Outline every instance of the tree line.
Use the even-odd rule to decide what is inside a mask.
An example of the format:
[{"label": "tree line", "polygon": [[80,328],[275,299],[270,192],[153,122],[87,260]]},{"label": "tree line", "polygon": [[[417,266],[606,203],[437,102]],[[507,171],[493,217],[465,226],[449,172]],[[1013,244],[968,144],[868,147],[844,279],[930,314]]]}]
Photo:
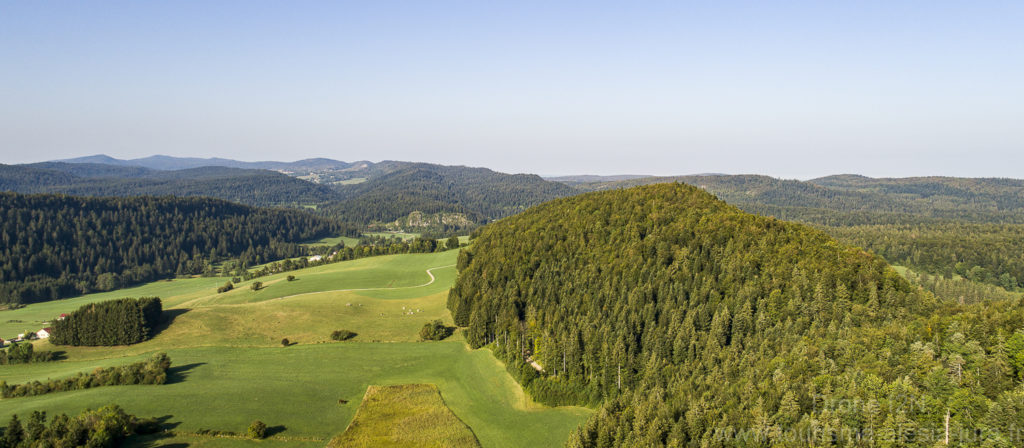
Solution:
[{"label": "tree line", "polygon": [[54,322],[50,342],[55,345],[86,346],[106,346],[129,345],[141,342],[150,338],[155,328],[162,320],[162,304],[160,299],[155,297],[125,298],[84,305],[64,318]]},{"label": "tree line", "polygon": [[98,368],[91,372],[80,372],[74,376],[60,379],[49,379],[45,382],[33,381],[29,383],[15,385],[11,385],[0,379],[0,396],[4,399],[31,396],[36,396],[56,392],[79,390],[105,386],[130,385],[159,385],[167,382],[167,371],[171,364],[169,356],[164,353],[159,353],[148,360],[127,365],[104,368]]},{"label": "tree line", "polygon": [[35,351],[32,343],[11,343],[9,347],[5,349],[0,349],[0,365],[48,362],[56,359],[56,354],[51,351]]},{"label": "tree line", "polygon": [[744,213],[691,186],[665,184],[582,195],[552,202],[481,228],[473,245],[459,255],[460,274],[447,303],[472,347],[489,346],[536,400],[551,404],[599,405],[598,412],[571,436],[567,446],[932,446],[949,434],[949,446],[1018,446],[1022,440],[1014,429],[1024,415],[1024,305],[1018,295],[977,302],[946,300],[908,282],[875,255],[839,243],[814,228]]},{"label": "tree line", "polygon": [[152,434],[162,430],[156,419],[142,419],[126,413],[123,409],[116,405],[110,405],[94,410],[87,409],[73,418],[63,414],[55,416],[47,423],[46,413],[42,411],[33,411],[23,426],[17,415],[13,415],[0,436],[0,448],[65,447],[111,448],[119,446],[126,437],[136,434]]},{"label": "tree line", "polygon": [[[432,238],[417,237],[410,240],[405,240],[395,236],[363,236],[358,246],[348,247],[343,244],[317,249],[323,256],[318,260],[310,260],[309,258],[287,259],[266,264],[257,270],[250,270],[243,264],[237,266],[232,272],[234,276],[231,283],[237,283],[270,275],[302,269],[310,267],[374,256],[416,253],[429,253],[455,249],[461,246],[458,237],[449,237],[443,244]],[[232,289],[226,284],[218,289],[218,293],[226,292]]]},{"label": "tree line", "polygon": [[217,261],[236,259],[251,265],[308,254],[308,250],[298,242],[335,235],[359,233],[354,227],[297,210],[259,209],[213,199],[160,197],[88,198],[53,195],[27,195],[0,192],[0,303],[27,303],[50,300],[99,291],[107,291],[134,284],[181,275],[203,274]]}]

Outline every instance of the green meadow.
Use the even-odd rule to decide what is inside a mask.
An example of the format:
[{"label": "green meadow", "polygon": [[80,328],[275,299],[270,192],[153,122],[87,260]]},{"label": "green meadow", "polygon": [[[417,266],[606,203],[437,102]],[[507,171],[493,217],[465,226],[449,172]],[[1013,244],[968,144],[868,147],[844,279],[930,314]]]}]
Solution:
[{"label": "green meadow", "polygon": [[408,384],[410,385],[370,386],[367,390],[356,414],[345,432],[330,441],[327,448],[345,448],[399,447],[474,448],[480,446],[474,434],[445,404],[436,386],[427,384]]},{"label": "green meadow", "polygon": [[358,245],[359,239],[357,238],[341,236],[334,237],[327,237],[317,240],[303,243],[303,245],[312,247],[317,246],[335,246],[340,243],[344,243],[345,247],[354,247]]},{"label": "green meadow", "polygon": [[[35,409],[69,414],[115,402],[135,415],[161,418],[172,432],[131,441],[135,446],[242,446],[248,444],[321,447],[348,427],[369,385],[434,384],[451,411],[470,428],[484,447],[559,446],[592,411],[581,408],[551,408],[534,404],[488,350],[469,350],[459,333],[443,342],[418,342],[418,330],[430,319],[452,322],[444,303],[455,276],[456,250],[438,253],[382,256],[325,265],[262,278],[265,288],[253,292],[245,281],[227,294],[215,293],[225,278],[199,278],[157,282],[135,288],[41,304],[0,312],[0,320],[42,321],[88,303],[128,296],[160,296],[172,321],[151,340],[128,347],[55,347],[44,341],[36,342],[37,350],[60,350],[66,359],[51,363],[2,366],[0,379],[12,384],[63,377],[101,367],[127,364],[161,351],[169,353],[173,364],[168,384],[157,386],[113,386],[0,401],[0,418],[15,413],[23,415]],[[271,438],[257,442],[238,438],[195,435],[201,428],[243,434],[248,424],[257,419],[271,427]],[[358,336],[346,342],[330,341],[330,332],[339,329],[354,331]],[[281,338],[288,338],[294,345],[281,347]],[[20,327],[3,322],[4,331]],[[297,280],[289,282],[286,275],[295,275]]]},{"label": "green meadow", "polygon": [[[397,299],[402,298],[416,298],[447,291],[454,279],[455,273],[454,265],[457,251],[448,251],[434,254],[413,254],[373,257],[331,264],[258,278],[265,285],[260,291],[252,291],[249,287],[253,281],[240,283],[230,292],[217,294],[215,290],[229,280],[223,277],[178,279],[154,282],[142,286],[63,300],[35,304],[14,310],[0,311],[0,337],[7,339],[25,331],[37,331],[62,313],[68,313],[86,304],[126,297],[160,296],[166,309],[184,308],[189,310],[206,305],[249,303],[314,292],[358,289],[361,296]],[[412,287],[429,283],[431,279],[426,270],[439,267],[431,272],[438,279],[432,284],[417,288]],[[285,279],[292,274],[298,279],[290,282]]]}]

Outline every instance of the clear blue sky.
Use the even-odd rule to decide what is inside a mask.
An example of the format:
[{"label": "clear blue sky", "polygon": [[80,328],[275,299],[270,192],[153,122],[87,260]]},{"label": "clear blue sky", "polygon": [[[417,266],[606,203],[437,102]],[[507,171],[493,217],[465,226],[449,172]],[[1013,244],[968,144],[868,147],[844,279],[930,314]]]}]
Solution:
[{"label": "clear blue sky", "polygon": [[293,160],[308,157],[378,160],[391,159],[485,166],[506,172],[683,174],[704,172],[753,173],[802,178],[848,172],[879,176],[931,174],[1024,177],[1024,1],[597,2],[457,1],[262,2],[226,1],[9,1],[0,3],[0,163],[17,163],[102,153],[124,158],[158,154],[225,157],[246,160]]}]

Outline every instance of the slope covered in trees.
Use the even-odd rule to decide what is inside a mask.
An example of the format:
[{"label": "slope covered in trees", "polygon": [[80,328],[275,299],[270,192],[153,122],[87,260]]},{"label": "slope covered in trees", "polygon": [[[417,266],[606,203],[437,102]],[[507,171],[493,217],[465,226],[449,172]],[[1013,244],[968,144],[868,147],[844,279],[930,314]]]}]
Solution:
[{"label": "slope covered in trees", "polygon": [[14,166],[0,165],[0,190],[28,193],[60,193],[87,196],[125,196],[148,195],[208,196],[251,205],[317,205],[326,216],[360,224],[390,224],[400,220],[396,227],[444,234],[516,213],[548,200],[574,194],[578,191],[562,183],[548,181],[534,175],[498,173],[488,169],[396,161],[346,163],[327,159],[312,159],[293,162],[245,162],[223,159],[195,159],[160,156],[131,160],[118,160],[103,155],[69,160]]},{"label": "slope covered in trees", "polygon": [[220,158],[200,158],[157,155],[134,159],[118,159],[103,154],[61,160],[55,162],[71,164],[98,164],[131,167],[139,167],[156,170],[179,170],[204,167],[226,167],[233,168],[279,170],[286,171],[306,171],[339,170],[351,169],[367,162],[346,162],[321,158],[306,159],[293,162],[263,161],[255,162],[249,162]]},{"label": "slope covered in trees", "polygon": [[944,219],[981,223],[1005,222],[1024,223],[1024,181],[1009,179],[933,178],[876,179],[859,176],[835,176],[807,181],[787,180],[757,175],[696,175],[671,177],[651,177],[619,181],[582,184],[576,188],[585,191],[595,191],[668,182],[680,182],[700,187],[735,205],[752,212],[769,211],[781,218],[833,225],[880,224],[880,220],[896,217],[898,222]]},{"label": "slope covered in trees", "polygon": [[58,193],[85,196],[135,196],[146,195],[161,196],[170,195],[182,197],[203,196],[212,197],[255,206],[320,204],[335,200],[338,195],[327,186],[319,185],[272,171],[216,167],[193,168],[175,171],[157,171],[144,168],[97,164],[72,164],[51,162],[42,164],[13,166],[0,164],[0,191],[9,191],[21,193]]},{"label": "slope covered in trees", "polygon": [[804,182],[749,175],[711,175],[664,178],[657,177],[585,184],[579,187],[586,192],[673,181],[678,181],[702,188],[751,213],[814,224],[845,243],[871,249],[892,263],[947,276],[956,273],[991,284],[1014,289],[1024,286],[1024,274],[1018,254],[1024,251],[1024,181],[1012,179],[982,179],[937,177],[890,179],[879,179],[850,175],[833,176]]},{"label": "slope covered in trees", "polygon": [[53,195],[0,194],[0,303],[23,303],[56,299],[82,293],[111,290],[127,285],[180,275],[199,274],[210,269],[211,263],[227,259],[237,259],[249,265],[306,254],[308,250],[298,242],[355,231],[339,223],[295,210],[258,209],[214,199],[161,197],[109,198],[88,198]]},{"label": "slope covered in trees", "polygon": [[536,399],[549,403],[600,403],[600,411],[571,437],[569,446],[933,446],[949,434],[951,446],[1009,446],[1020,441],[1011,430],[1024,408],[1024,311],[1019,297],[969,304],[942,301],[910,284],[877,256],[838,243],[823,233],[803,225],[747,214],[692,186],[661,184],[582,195],[554,201],[484,227],[472,246],[459,256],[460,275],[447,303],[458,325],[467,326],[467,341],[474,347],[489,345]]},{"label": "slope covered in trees", "polygon": [[343,200],[328,209],[330,213],[359,223],[388,222],[406,217],[412,212],[417,211],[429,214],[440,213],[462,213],[471,222],[479,223],[517,213],[529,207],[556,198],[574,194],[575,190],[563,184],[547,181],[538,176],[521,174],[513,175],[495,172],[488,169],[424,164],[411,164],[371,179],[363,183],[337,187]]}]

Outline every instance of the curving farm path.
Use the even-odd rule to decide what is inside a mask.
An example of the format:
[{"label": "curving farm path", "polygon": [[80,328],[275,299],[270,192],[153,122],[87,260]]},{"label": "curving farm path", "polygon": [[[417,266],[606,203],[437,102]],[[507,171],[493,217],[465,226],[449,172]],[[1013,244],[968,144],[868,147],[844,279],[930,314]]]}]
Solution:
[{"label": "curving farm path", "polygon": [[[251,305],[257,303],[265,303],[297,297],[308,295],[338,292],[370,291],[381,290],[395,290],[426,287],[434,283],[437,280],[432,271],[456,266],[456,264],[449,265],[430,268],[425,271],[430,278],[430,280],[424,284],[411,286],[389,287],[357,288],[340,289],[316,291],[296,294],[269,299],[256,302],[230,303],[217,303],[205,305],[218,307]],[[201,297],[176,305],[170,308],[186,308],[200,302],[208,299],[208,297]]]},{"label": "curving farm path", "polygon": [[346,289],[339,289],[319,291],[295,294],[267,300],[266,301],[280,300],[307,295],[337,292],[371,291],[378,290],[395,290],[426,287],[434,283],[436,279],[432,272],[434,270],[447,268],[456,266],[456,264],[452,264],[450,265],[442,266],[430,268],[425,271],[430,278],[429,282],[419,285],[395,287],[352,288]]}]

